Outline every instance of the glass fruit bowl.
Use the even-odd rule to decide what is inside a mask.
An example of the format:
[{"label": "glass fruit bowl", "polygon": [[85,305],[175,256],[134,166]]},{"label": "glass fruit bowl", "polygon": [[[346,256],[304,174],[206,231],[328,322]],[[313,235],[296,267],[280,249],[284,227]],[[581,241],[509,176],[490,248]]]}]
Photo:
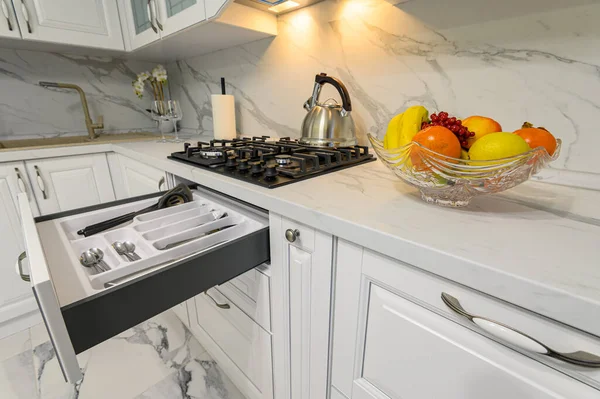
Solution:
[{"label": "glass fruit bowl", "polygon": [[368,137],[379,159],[401,179],[419,189],[423,200],[442,206],[457,207],[467,206],[472,198],[479,195],[501,192],[516,186],[527,180],[551,162],[558,158],[561,146],[561,140],[557,139],[557,148],[551,157],[543,146],[515,156],[501,159],[480,161],[452,158],[433,151],[415,142],[396,149],[385,149],[382,142],[369,133]]}]

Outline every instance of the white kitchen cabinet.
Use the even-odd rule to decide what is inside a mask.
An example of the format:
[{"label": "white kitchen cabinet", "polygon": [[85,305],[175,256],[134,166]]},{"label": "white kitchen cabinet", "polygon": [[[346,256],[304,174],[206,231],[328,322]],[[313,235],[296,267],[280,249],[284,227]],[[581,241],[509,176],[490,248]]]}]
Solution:
[{"label": "white kitchen cabinet", "polygon": [[22,38],[26,40],[48,42],[115,50],[125,50],[116,0],[13,0]]},{"label": "white kitchen cabinet", "polygon": [[220,292],[219,287],[215,287],[195,297],[193,301],[195,312],[191,317],[192,331],[199,341],[207,350],[247,399],[273,399],[272,333],[263,328],[232,301]]},{"label": "white kitchen cabinet", "polygon": [[283,353],[274,353],[276,378],[276,394],[294,399],[319,399],[327,397],[329,378],[330,341],[332,268],[332,236],[296,222],[271,214],[271,234],[273,288],[275,299],[273,303],[274,347]]},{"label": "white kitchen cabinet", "polygon": [[[351,399],[447,398],[451,399],[508,398],[590,398],[600,396],[596,383],[587,377],[594,378],[596,372],[582,376],[580,381],[565,374],[572,372],[583,372],[584,367],[563,364],[544,364],[488,337],[466,318],[446,312],[438,303],[441,292],[448,292],[464,300],[463,305],[481,310],[485,315],[530,332],[522,322],[522,311],[477,294],[469,294],[467,289],[364,250],[360,247],[338,239],[336,269],[333,364],[332,369],[332,383],[335,390]],[[533,330],[536,323],[542,323],[549,334],[572,348],[597,353],[600,346],[594,339],[564,328],[547,320],[536,320],[536,316],[530,316]]]},{"label": "white kitchen cabinet", "polygon": [[108,154],[108,160],[114,187],[116,198],[121,199],[167,190],[166,172],[122,155],[114,154]]},{"label": "white kitchen cabinet", "polygon": [[14,271],[14,265],[18,257],[24,250],[24,244],[17,204],[17,193],[27,193],[30,199],[30,205],[34,213],[38,214],[37,209],[23,162],[0,163],[0,221],[0,238],[0,258],[3,259],[0,269],[0,338],[15,332],[20,328],[30,327],[22,324],[28,313],[35,312],[37,308],[30,288],[20,282],[19,278]]},{"label": "white kitchen cabinet", "polygon": [[120,19],[123,30],[123,34],[125,38],[126,48],[129,51],[137,49],[155,41],[161,40],[161,32],[157,24],[158,11],[155,0],[119,0]]},{"label": "white kitchen cabinet", "polygon": [[87,155],[51,158],[27,161],[25,163],[28,174],[32,181],[33,191],[40,211],[42,215],[103,203],[115,200],[112,182],[105,154],[89,154]]},{"label": "white kitchen cabinet", "polygon": [[21,38],[21,34],[19,28],[15,11],[12,0],[0,0],[0,8],[2,12],[0,16],[0,37],[13,38]]}]

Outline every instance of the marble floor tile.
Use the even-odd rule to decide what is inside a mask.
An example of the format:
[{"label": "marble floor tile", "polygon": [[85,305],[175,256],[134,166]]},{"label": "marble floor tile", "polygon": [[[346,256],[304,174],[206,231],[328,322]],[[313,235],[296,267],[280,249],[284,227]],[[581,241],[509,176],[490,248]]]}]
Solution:
[{"label": "marble floor tile", "polygon": [[137,398],[174,399],[178,398],[201,399],[243,399],[242,395],[222,372],[200,344],[172,311],[167,311],[104,342],[77,356],[84,376],[77,385],[68,384],[64,382],[55,354],[43,325],[32,327],[31,332],[31,342],[33,346],[33,366],[37,383],[37,394],[40,399],[126,399]]},{"label": "marble floor tile", "polygon": [[191,359],[182,367],[134,399],[244,399],[244,397],[237,388],[223,372],[207,353],[204,353]]},{"label": "marble floor tile", "polygon": [[25,330],[0,340],[0,395],[2,398],[21,399],[31,399],[36,397],[36,384],[31,347],[30,335],[28,330]]}]

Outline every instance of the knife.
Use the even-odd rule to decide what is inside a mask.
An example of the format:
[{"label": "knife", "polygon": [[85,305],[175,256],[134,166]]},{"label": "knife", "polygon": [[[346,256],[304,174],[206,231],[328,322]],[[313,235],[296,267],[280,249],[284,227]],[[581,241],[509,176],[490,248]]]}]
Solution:
[{"label": "knife", "polygon": [[198,236],[168,244],[161,248],[157,248],[160,250],[168,250],[195,240],[200,238],[205,237],[232,227],[236,226],[234,223],[233,225],[229,225],[209,231]]}]

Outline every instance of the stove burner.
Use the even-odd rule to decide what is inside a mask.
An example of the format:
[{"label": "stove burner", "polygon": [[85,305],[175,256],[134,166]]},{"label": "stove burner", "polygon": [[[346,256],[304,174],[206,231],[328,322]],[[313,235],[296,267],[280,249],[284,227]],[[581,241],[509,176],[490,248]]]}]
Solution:
[{"label": "stove burner", "polygon": [[247,172],[250,168],[248,161],[248,159],[241,159],[239,162],[237,169],[241,172]]},{"label": "stove burner", "polygon": [[208,143],[204,142],[197,142],[197,147],[186,142],[182,151],[172,153],[168,158],[205,168],[209,171],[258,185],[268,188],[276,187],[374,160],[373,155],[369,153],[369,147],[357,146],[345,148],[332,148],[313,147],[301,144],[296,140],[286,137],[281,138],[277,141],[267,141],[268,136],[245,137],[228,140],[212,140]]},{"label": "stove burner", "polygon": [[277,164],[282,165],[287,165],[291,163],[292,162],[291,157],[290,155],[276,155],[275,158]]}]

